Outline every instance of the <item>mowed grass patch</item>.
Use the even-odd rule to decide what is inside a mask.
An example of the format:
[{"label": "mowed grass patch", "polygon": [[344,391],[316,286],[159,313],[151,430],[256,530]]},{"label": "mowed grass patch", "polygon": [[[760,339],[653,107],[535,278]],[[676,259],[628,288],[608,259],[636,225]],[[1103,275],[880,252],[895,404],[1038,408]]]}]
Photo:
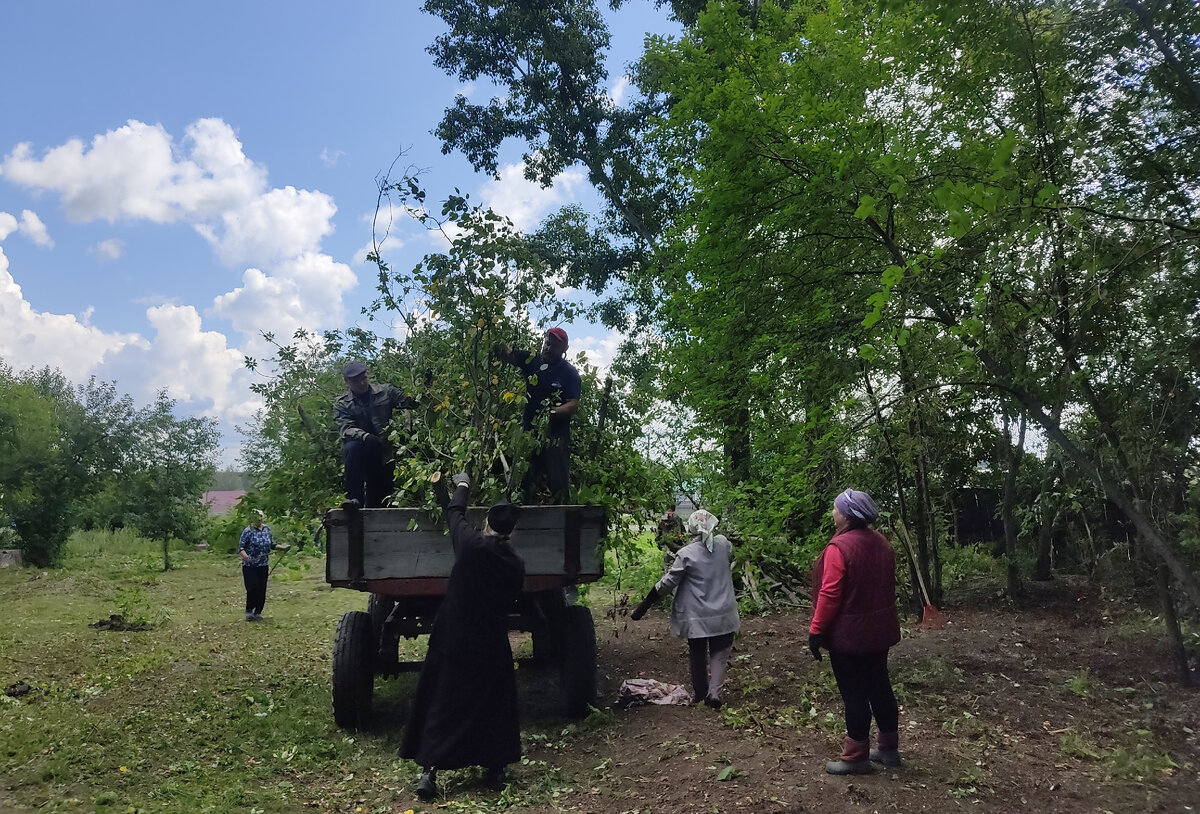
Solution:
[{"label": "mowed grass patch", "polygon": [[[161,571],[161,547],[118,540],[107,546],[92,539],[79,550],[69,549],[63,570],[0,570],[0,597],[6,610],[0,625],[0,684],[28,683],[30,692],[0,703],[0,805],[51,811],[217,811],[376,810],[410,798],[414,766],[395,757],[412,676],[377,684],[379,726],[375,731],[348,734],[333,725],[329,693],[332,638],[342,612],[365,608],[366,596],[352,591],[332,591],[324,584],[322,560],[292,553],[271,579],[264,623],[244,622],[241,574],[236,558],[218,552],[171,551],[172,571]],[[129,610],[154,626],[144,631],[93,630],[88,624]]]}]

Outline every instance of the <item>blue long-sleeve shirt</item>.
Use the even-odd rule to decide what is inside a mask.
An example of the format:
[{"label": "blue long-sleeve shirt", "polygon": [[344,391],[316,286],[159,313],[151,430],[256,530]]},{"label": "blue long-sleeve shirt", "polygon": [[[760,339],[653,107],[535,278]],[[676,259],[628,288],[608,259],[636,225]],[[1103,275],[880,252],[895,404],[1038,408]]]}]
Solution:
[{"label": "blue long-sleeve shirt", "polygon": [[276,547],[269,526],[264,524],[261,528],[256,528],[252,525],[245,528],[241,535],[239,546],[239,552],[246,551],[249,556],[249,560],[243,560],[243,567],[267,566],[269,559],[269,552]]}]

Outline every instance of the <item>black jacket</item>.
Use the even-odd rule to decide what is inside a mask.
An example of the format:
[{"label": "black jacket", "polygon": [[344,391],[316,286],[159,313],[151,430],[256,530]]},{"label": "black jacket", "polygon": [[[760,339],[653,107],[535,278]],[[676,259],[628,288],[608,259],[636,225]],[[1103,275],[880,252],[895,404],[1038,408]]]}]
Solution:
[{"label": "black jacket", "polygon": [[520,735],[515,674],[506,621],[524,584],[524,562],[507,541],[483,535],[464,518],[470,490],[459,486],[445,512],[456,557],[447,586],[447,592],[435,620],[400,753],[424,767],[451,769],[474,765],[495,768],[520,760]]}]

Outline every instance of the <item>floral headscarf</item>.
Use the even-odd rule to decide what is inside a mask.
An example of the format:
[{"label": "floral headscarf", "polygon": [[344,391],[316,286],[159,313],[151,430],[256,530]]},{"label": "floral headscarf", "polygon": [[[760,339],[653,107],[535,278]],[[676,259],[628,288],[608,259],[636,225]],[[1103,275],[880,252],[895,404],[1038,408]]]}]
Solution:
[{"label": "floral headscarf", "polygon": [[709,552],[713,551],[714,547],[713,532],[718,524],[718,518],[706,510],[698,509],[687,518],[686,529],[689,535],[698,535]]}]

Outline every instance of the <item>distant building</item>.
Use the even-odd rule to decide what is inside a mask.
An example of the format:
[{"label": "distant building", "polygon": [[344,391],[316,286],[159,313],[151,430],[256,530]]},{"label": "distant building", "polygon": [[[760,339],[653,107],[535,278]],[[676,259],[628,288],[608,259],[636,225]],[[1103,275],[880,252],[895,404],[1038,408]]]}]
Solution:
[{"label": "distant building", "polygon": [[205,492],[202,497],[202,502],[208,506],[210,515],[214,516],[223,514],[234,508],[246,494],[246,490],[216,490]]}]

